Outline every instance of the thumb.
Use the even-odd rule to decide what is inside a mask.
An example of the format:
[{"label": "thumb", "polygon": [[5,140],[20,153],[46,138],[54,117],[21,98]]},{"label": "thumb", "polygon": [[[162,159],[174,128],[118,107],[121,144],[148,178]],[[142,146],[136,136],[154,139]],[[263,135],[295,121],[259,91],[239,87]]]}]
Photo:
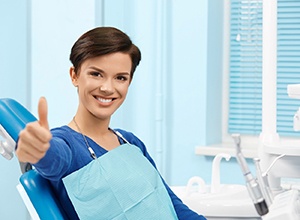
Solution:
[{"label": "thumb", "polygon": [[49,126],[47,118],[48,111],[47,102],[45,98],[46,97],[42,97],[39,99],[38,108],[39,124],[43,127],[49,130]]}]

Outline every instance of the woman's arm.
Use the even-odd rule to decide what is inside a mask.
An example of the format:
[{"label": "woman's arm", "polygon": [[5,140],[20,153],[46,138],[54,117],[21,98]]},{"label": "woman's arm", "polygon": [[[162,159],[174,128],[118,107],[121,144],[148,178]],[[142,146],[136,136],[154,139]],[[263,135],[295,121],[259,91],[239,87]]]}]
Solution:
[{"label": "woman's arm", "polygon": [[42,176],[48,179],[56,181],[62,178],[67,171],[68,171],[71,164],[72,157],[72,153],[71,150],[67,144],[63,139],[58,137],[53,137],[50,142],[50,146],[45,156],[36,163],[34,164],[33,165]]}]

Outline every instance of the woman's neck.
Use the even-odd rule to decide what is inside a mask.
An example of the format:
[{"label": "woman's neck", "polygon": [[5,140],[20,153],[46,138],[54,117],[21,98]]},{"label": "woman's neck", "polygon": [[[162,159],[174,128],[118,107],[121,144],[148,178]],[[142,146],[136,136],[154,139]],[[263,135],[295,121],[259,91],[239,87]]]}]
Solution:
[{"label": "woman's neck", "polygon": [[109,129],[109,125],[110,119],[103,120],[96,117],[94,115],[84,116],[78,113],[76,113],[72,120],[68,125],[73,129],[85,135],[91,136],[92,137],[96,135],[99,136],[105,135],[110,132]]}]

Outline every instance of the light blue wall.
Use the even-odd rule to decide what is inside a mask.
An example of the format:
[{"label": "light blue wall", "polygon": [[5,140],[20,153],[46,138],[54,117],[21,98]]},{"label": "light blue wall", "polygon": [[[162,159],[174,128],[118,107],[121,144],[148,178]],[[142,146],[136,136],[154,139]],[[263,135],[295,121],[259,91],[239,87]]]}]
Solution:
[{"label": "light blue wall", "polygon": [[208,38],[207,34],[208,22],[208,1],[174,1],[172,13],[172,35],[172,61],[171,65],[172,73],[169,95],[173,105],[169,106],[169,110],[172,115],[171,122],[172,133],[168,136],[172,137],[170,143],[172,147],[171,153],[172,157],[170,168],[172,171],[170,182],[175,185],[180,184],[185,184],[189,178],[195,175],[200,175],[201,171],[207,172],[209,166],[199,157],[194,154],[194,148],[198,145],[206,144],[207,137],[207,111],[206,107],[207,99],[207,79],[208,75],[207,54],[207,42]]},{"label": "light blue wall", "polygon": [[[27,88],[30,83],[28,76],[29,61],[28,58],[28,38],[27,31],[29,19],[27,11],[27,1],[17,0],[2,0],[0,3],[0,25],[1,29],[0,34],[0,86],[0,98],[5,98],[9,97],[18,100],[28,107],[28,92]],[[17,159],[15,157],[9,162],[1,156],[0,157],[0,219],[25,219],[27,214],[26,209],[16,188],[21,173],[19,167]]]},{"label": "light blue wall", "polygon": [[91,0],[79,1],[81,0],[71,1],[50,0],[52,1],[32,1],[31,8],[31,85],[30,89],[31,93],[31,108],[33,113],[37,116],[37,104],[40,96],[46,96],[48,103],[48,117],[51,128],[67,123],[71,120],[77,109],[77,91],[73,86],[69,77],[69,69],[71,65],[69,58],[70,51],[73,44],[81,34],[91,28],[95,27],[95,1]]}]

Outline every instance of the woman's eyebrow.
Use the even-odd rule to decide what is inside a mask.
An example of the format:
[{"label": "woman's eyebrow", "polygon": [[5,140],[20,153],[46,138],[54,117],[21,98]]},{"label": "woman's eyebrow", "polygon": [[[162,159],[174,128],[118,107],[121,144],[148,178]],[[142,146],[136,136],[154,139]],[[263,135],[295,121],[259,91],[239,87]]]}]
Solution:
[{"label": "woman's eyebrow", "polygon": [[116,73],[116,75],[130,75],[130,73],[126,72],[118,72],[120,73]]},{"label": "woman's eyebrow", "polygon": [[[95,70],[101,73],[105,73],[105,71],[99,68],[94,66],[91,66],[87,68]],[[115,74],[117,75],[130,75],[130,73],[126,71],[122,72],[119,72]]]},{"label": "woman's eyebrow", "polygon": [[90,66],[89,69],[91,69],[95,70],[99,72],[103,72],[101,73],[105,72],[103,70],[99,68],[94,66]]},{"label": "woman's eyebrow", "polygon": [[[90,66],[89,69],[92,69],[97,71],[101,73],[104,73],[105,71],[95,66]],[[130,75],[130,73],[126,71],[117,73],[115,74],[119,75]]]}]

